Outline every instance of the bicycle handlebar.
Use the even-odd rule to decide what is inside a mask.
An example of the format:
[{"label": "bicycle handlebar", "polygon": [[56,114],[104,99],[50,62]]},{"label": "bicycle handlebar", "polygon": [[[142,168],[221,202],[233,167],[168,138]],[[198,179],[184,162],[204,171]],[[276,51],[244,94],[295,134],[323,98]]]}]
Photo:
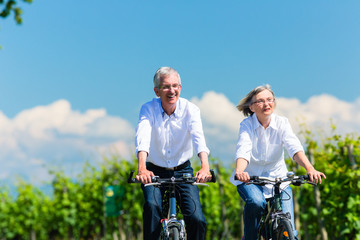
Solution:
[{"label": "bicycle handlebar", "polygon": [[[277,184],[285,182],[292,182],[290,183],[296,186],[300,186],[302,184],[308,183],[309,184],[316,185],[316,184],[310,181],[310,177],[307,175],[301,175],[299,176],[291,175],[291,177],[279,178],[264,177],[258,176],[250,176],[250,182],[249,180],[248,184],[256,184],[260,185],[271,184]],[[238,180],[235,174],[234,179],[237,180]]]},{"label": "bicycle handlebar", "polygon": [[[187,183],[192,184],[196,183],[197,177],[185,176],[178,178],[173,177],[171,178],[161,178],[158,176],[153,176],[151,180],[153,184],[154,183],[164,184],[169,183],[169,184],[178,183]],[[128,180],[128,183],[142,183],[139,181],[135,178],[133,178],[134,170],[131,170]],[[206,182],[211,182],[215,183],[216,181],[216,177],[213,169],[210,169],[211,177],[212,175],[211,180],[210,180]]]}]

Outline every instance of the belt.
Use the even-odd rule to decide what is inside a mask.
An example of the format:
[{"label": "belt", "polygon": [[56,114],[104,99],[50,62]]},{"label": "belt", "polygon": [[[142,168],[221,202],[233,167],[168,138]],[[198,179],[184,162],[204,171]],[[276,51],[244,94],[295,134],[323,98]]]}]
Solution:
[{"label": "belt", "polygon": [[166,170],[167,171],[174,171],[181,170],[189,166],[190,166],[190,160],[187,160],[186,162],[178,166],[169,168],[163,167],[158,166],[150,162],[147,162],[147,166],[152,169],[162,171]]}]

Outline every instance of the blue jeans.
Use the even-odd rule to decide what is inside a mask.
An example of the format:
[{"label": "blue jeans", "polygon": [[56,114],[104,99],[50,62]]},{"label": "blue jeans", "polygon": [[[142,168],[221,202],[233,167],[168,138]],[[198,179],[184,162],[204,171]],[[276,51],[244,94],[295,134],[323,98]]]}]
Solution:
[{"label": "blue jeans", "polygon": [[[237,186],[237,190],[242,199],[245,201],[245,205],[243,217],[244,221],[244,234],[245,240],[254,240],[258,238],[257,234],[260,220],[262,214],[265,209],[266,205],[266,200],[263,194],[263,190],[261,186],[256,185],[252,184],[247,185],[245,184],[241,184]],[[284,213],[290,212],[291,216],[291,221],[293,229],[295,229],[294,218],[293,202],[292,191],[290,186],[281,192],[282,200],[282,209]],[[294,230],[295,237],[298,231]]]},{"label": "blue jeans", "polygon": [[[203,215],[199,195],[199,190],[197,186],[186,184],[180,184],[177,188],[177,204],[179,204],[186,224],[187,239],[205,239],[206,229],[206,221]],[[162,193],[164,189],[152,186],[145,187],[142,183],[142,188],[145,200],[145,203],[143,209],[143,219],[144,239],[146,240],[151,239],[158,240],[161,230],[161,225],[160,221],[162,218]],[[185,168],[177,171],[159,170],[155,170],[148,166],[147,169],[154,172],[155,175],[161,178],[182,177],[183,173],[189,173],[193,174],[193,170],[191,166]]]}]

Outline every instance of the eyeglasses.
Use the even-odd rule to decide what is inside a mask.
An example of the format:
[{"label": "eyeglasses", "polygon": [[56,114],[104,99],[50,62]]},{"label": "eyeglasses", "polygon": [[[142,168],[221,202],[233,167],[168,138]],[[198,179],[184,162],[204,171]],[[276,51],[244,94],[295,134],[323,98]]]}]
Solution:
[{"label": "eyeglasses", "polygon": [[175,91],[176,90],[180,89],[180,87],[182,85],[178,84],[174,84],[172,85],[165,85],[159,86],[159,90],[160,89],[164,91],[170,91],[172,87]]},{"label": "eyeglasses", "polygon": [[260,99],[256,101],[252,102],[252,104],[263,105],[266,103],[264,102],[270,103],[268,104],[274,103],[275,99],[276,98],[268,98],[266,99]]}]

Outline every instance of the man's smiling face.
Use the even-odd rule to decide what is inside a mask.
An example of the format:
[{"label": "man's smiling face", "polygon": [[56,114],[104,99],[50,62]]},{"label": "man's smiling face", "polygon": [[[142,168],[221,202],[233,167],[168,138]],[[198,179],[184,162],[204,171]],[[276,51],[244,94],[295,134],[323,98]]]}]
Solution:
[{"label": "man's smiling face", "polygon": [[159,88],[154,88],[154,90],[157,96],[160,97],[163,109],[164,109],[167,114],[172,113],[174,112],[176,107],[176,103],[180,96],[181,88],[182,88],[180,84],[179,83],[179,79],[177,74],[175,73],[171,73],[173,74],[163,76],[161,79],[160,83]]}]

